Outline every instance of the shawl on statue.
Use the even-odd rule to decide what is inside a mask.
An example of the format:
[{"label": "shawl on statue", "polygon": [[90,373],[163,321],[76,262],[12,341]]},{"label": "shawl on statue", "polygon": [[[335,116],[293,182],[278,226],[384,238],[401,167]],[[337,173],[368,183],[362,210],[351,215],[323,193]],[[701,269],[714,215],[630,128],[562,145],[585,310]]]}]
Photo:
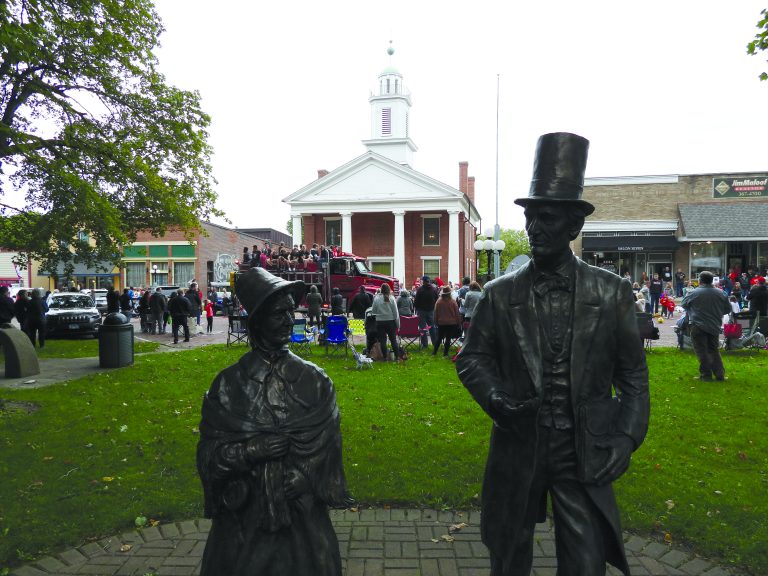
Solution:
[{"label": "shawl on statue", "polygon": [[[286,351],[271,355],[258,349],[244,355],[238,363],[227,368],[217,376],[203,402],[197,458],[197,464],[205,495],[205,517],[215,517],[225,508],[237,515],[248,515],[247,522],[258,529],[273,532],[292,524],[289,505],[284,492],[284,478],[289,469],[296,469],[306,476],[315,498],[329,506],[344,506],[349,499],[342,464],[340,422],[333,384],[320,368]],[[251,462],[243,461],[237,466],[223,465],[218,455],[221,448],[230,443],[243,443],[266,434],[279,434],[290,440],[289,453],[279,459]],[[285,415],[278,419],[267,401],[269,387],[278,387],[285,400]]]}]

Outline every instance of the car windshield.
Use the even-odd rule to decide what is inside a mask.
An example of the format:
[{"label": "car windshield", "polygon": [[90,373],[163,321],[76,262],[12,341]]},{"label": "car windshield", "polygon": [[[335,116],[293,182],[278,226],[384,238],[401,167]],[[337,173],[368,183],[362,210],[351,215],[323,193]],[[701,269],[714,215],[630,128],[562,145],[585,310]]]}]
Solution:
[{"label": "car windshield", "polygon": [[355,265],[357,270],[359,274],[365,274],[370,272],[370,269],[369,269],[364,261],[355,261]]},{"label": "car windshield", "polygon": [[52,297],[52,300],[49,306],[52,309],[93,308],[93,302],[89,296],[77,294],[69,294],[67,295],[57,295]]}]

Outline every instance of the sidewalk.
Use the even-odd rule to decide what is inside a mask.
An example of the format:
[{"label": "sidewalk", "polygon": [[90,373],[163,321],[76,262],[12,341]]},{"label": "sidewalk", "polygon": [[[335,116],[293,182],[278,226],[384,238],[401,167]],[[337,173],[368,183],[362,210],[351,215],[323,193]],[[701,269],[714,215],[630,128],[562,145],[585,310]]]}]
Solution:
[{"label": "sidewalk", "polygon": [[[486,548],[479,539],[479,511],[449,512],[432,510],[375,508],[356,511],[332,511],[332,519],[338,536],[345,576],[488,576],[489,564]],[[198,574],[210,520],[198,519],[130,531],[60,553],[14,570],[10,576],[77,575],[126,576],[181,576]],[[625,535],[625,544],[632,576],[736,576],[736,572],[728,571],[704,559],[662,543]],[[533,576],[556,576],[556,565],[554,533],[546,523],[537,527],[534,548]],[[621,573],[610,567],[607,573],[615,576]]]}]

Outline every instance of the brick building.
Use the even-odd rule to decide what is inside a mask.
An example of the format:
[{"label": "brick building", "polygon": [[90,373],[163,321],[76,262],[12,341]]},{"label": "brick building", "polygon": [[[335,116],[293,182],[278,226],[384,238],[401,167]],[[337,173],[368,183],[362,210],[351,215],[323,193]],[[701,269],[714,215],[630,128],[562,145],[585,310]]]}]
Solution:
[{"label": "brick building", "polygon": [[241,257],[243,247],[251,248],[254,244],[263,249],[264,240],[241,231],[202,221],[201,225],[208,235],[197,235],[190,243],[181,231],[168,231],[162,238],[157,238],[148,233],[139,234],[135,243],[125,248],[123,258],[125,265],[121,274],[122,286],[178,285],[185,288],[192,279],[196,279],[201,290],[206,292],[211,282],[225,282],[229,280],[229,272],[237,269],[235,261]]},{"label": "brick building", "polygon": [[371,138],[363,141],[368,152],[331,171],[318,170],[318,179],[283,199],[290,206],[293,226],[293,243],[337,245],[345,252],[365,257],[373,270],[396,277],[407,286],[424,274],[456,282],[464,276],[475,277],[476,257],[473,248],[480,216],[474,204],[475,178],[468,175],[468,162],[459,162],[459,188],[451,187],[413,169],[413,154],[417,149],[409,134],[408,125],[411,100],[400,73],[390,66],[380,74],[378,88],[369,98],[371,106]]},{"label": "brick building", "polygon": [[764,270],[768,267],[768,173],[731,173],[727,174],[710,174],[600,178],[586,178],[583,198],[595,204],[595,211],[587,220],[580,236],[574,243],[574,251],[588,263],[614,270],[618,273],[629,272],[634,280],[644,273],[660,272],[668,265],[673,272],[679,268],[691,279],[696,279],[699,272],[707,269],[721,276],[731,268],[746,269],[750,266]]}]

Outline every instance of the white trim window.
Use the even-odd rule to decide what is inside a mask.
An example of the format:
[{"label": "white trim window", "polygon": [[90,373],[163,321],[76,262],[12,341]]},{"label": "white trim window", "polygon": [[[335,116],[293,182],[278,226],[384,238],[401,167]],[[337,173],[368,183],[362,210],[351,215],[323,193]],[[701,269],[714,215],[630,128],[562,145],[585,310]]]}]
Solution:
[{"label": "white trim window", "polygon": [[439,216],[425,216],[422,218],[423,228],[423,246],[440,246],[440,227],[441,221]]},{"label": "white trim window", "polygon": [[428,276],[433,279],[440,276],[440,269],[441,259],[439,258],[422,257],[422,265],[423,269],[422,274]]},{"label": "white trim window", "polygon": [[341,246],[342,242],[341,229],[342,231],[342,223],[340,218],[325,218],[325,246]]}]

